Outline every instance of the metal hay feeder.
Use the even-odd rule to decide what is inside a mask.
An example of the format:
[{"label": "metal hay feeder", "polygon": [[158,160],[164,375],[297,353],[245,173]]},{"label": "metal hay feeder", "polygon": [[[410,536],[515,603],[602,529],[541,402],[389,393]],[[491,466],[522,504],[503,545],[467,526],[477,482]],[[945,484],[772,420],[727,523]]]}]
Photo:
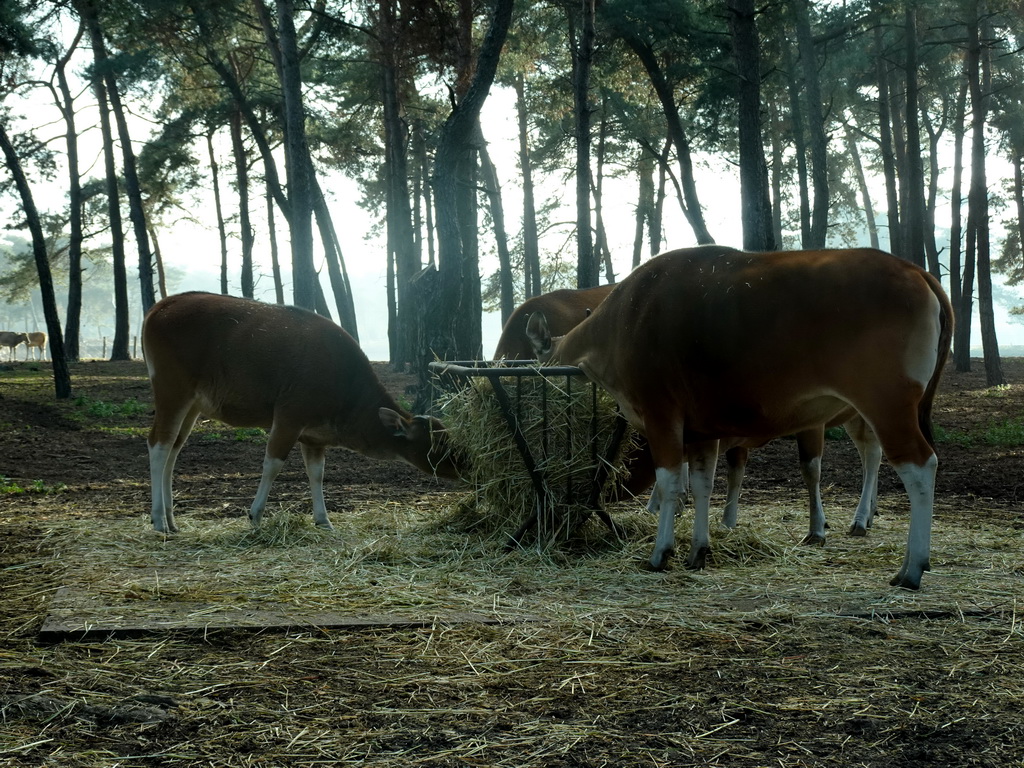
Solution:
[{"label": "metal hay feeder", "polygon": [[[610,432],[598,422],[598,386],[586,379],[582,371],[574,366],[544,366],[528,361],[436,361],[428,364],[434,386],[450,393],[456,393],[470,385],[471,380],[485,379],[489,382],[500,410],[532,485],[535,498],[533,509],[510,536],[509,546],[519,546],[526,533],[535,528],[541,531],[554,528],[558,523],[544,518],[554,510],[577,505],[596,514],[617,537],[621,533],[601,504],[602,493],[612,473],[613,464],[625,436],[627,423],[619,413]],[[587,470],[573,473],[564,478],[564,482],[553,483],[544,470],[549,452],[556,443],[589,448],[591,462]],[[564,382],[564,392],[571,398],[574,389],[589,392],[589,422],[584,430],[566,414],[551,413],[547,405],[555,380]],[[539,414],[527,413],[526,398],[536,396],[537,386],[523,386],[532,379],[541,379]],[[528,441],[527,432],[536,432],[537,424],[526,422],[540,418],[540,441]]]}]

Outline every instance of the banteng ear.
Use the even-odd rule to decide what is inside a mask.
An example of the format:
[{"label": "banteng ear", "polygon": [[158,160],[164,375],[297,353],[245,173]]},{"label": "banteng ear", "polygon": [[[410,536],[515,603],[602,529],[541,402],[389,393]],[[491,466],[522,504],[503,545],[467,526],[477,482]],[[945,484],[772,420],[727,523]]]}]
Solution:
[{"label": "banteng ear", "polygon": [[408,437],[408,426],[405,419],[397,412],[392,409],[382,406],[379,410],[379,417],[383,425],[390,430],[395,437]]},{"label": "banteng ear", "polygon": [[551,349],[551,336],[548,324],[546,318],[542,312],[537,312],[530,315],[527,323],[526,332],[534,352],[538,359],[542,359],[547,356]]},{"label": "banteng ear", "polygon": [[591,314],[593,310],[589,307],[585,309],[585,318],[588,318]]}]

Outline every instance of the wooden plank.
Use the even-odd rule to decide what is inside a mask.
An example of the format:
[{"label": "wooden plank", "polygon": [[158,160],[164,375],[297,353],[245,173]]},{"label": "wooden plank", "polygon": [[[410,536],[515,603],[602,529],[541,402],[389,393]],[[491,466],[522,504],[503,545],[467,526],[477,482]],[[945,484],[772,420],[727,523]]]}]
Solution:
[{"label": "wooden plank", "polygon": [[505,617],[468,612],[452,611],[420,616],[385,613],[352,615],[321,611],[306,611],[292,605],[265,602],[244,606],[163,600],[159,601],[159,612],[134,610],[130,607],[105,605],[94,597],[62,586],[51,600],[50,610],[39,631],[38,638],[41,642],[87,641],[144,636],[167,633],[201,634],[221,630],[289,632],[322,629],[362,629],[373,628],[412,629],[440,625],[469,624],[493,625],[538,620],[534,617]]}]

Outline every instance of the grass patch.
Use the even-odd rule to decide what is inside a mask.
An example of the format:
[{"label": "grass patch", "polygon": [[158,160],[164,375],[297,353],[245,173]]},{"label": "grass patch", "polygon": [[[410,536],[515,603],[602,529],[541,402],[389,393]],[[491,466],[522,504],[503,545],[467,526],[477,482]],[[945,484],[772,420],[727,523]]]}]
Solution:
[{"label": "grass patch", "polygon": [[99,420],[133,419],[148,413],[151,408],[150,404],[139,402],[136,398],[131,398],[119,403],[93,399],[86,396],[80,396],[74,399],[74,405],[79,408],[84,415]]},{"label": "grass patch", "polygon": [[67,488],[63,483],[59,483],[52,485],[47,484],[41,480],[36,480],[26,485],[22,485],[3,476],[0,476],[0,494],[14,495],[31,494],[48,494],[57,493]]},{"label": "grass patch", "polygon": [[1024,445],[1024,419],[1009,419],[1003,422],[991,424],[983,433],[981,438],[983,442],[989,445],[1007,447],[1019,447]]}]

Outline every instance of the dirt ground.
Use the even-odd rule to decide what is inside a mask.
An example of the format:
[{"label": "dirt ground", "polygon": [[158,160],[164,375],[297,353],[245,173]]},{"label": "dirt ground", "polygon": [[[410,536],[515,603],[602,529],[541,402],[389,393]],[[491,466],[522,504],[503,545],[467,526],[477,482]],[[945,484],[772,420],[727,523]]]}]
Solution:
[{"label": "dirt ground", "polygon": [[[1024,635],[1016,596],[978,612],[909,610],[903,621],[862,616],[853,624],[810,613],[701,631],[683,619],[642,615],[642,604],[628,621],[586,622],[580,615],[533,624],[291,632],[226,631],[44,645],[36,638],[50,601],[74,563],[55,562],[50,530],[67,520],[133,520],[148,526],[148,468],[144,437],[149,421],[149,391],[142,363],[85,362],[71,368],[77,402],[55,402],[26,363],[0,366],[0,766],[366,765],[653,766],[1024,766],[1024,730],[1019,711],[1024,683]],[[935,409],[940,465],[937,491],[947,526],[990,526],[1018,543],[1024,530],[1024,443],[988,440],[985,430],[1024,418],[1024,359],[1003,360],[1009,387],[988,389],[978,360],[971,374],[947,370]],[[175,490],[180,500],[220,498],[222,515],[243,517],[256,485],[263,452],[262,440],[209,424],[198,431],[179,458]],[[328,453],[327,488],[332,517],[339,519],[373,499],[414,506],[462,493],[454,483],[434,480],[407,467],[339,450]],[[802,526],[802,489],[792,440],[780,440],[751,454],[743,498],[746,506],[792,500],[794,530]],[[860,493],[860,462],[849,439],[827,442],[823,475],[825,505]],[[89,404],[136,402],[135,428],[95,429],[80,417]],[[295,455],[275,484],[272,503],[309,504],[302,464]],[[883,521],[903,492],[893,471],[882,468]],[[411,380],[379,364],[377,372],[398,397]],[[1010,569],[1008,576],[1024,599],[1024,573]],[[900,666],[894,669],[880,654],[900,647]],[[904,693],[894,696],[881,680],[898,680]],[[940,589],[927,573],[924,591]],[[968,641],[967,628],[986,639]]]}]

